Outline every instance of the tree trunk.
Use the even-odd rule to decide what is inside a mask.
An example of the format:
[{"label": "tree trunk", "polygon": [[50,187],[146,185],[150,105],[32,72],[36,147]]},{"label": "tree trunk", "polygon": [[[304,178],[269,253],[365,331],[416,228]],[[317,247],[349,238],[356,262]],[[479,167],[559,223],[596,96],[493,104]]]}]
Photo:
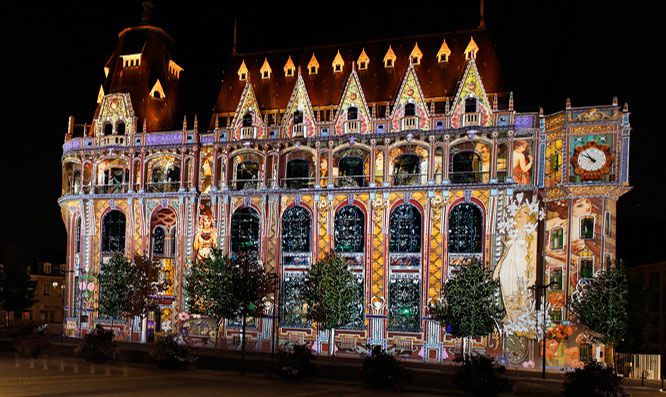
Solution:
[{"label": "tree trunk", "polygon": [[330,355],[335,356],[335,328],[331,328],[329,332],[330,332],[330,336],[329,353]]},{"label": "tree trunk", "polygon": [[242,323],[241,344],[241,375],[245,375],[245,345],[246,339],[245,341],[246,323],[246,316],[244,313],[242,316]]}]

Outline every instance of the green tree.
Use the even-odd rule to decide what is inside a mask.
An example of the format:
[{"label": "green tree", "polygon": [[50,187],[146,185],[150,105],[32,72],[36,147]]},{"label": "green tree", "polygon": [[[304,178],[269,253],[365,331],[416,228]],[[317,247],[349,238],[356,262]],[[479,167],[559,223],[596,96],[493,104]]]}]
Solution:
[{"label": "green tree", "polygon": [[127,292],[132,281],[133,273],[132,263],[126,258],[120,254],[116,254],[107,262],[101,264],[99,276],[99,291],[98,308],[100,316],[111,318],[113,327],[113,320],[127,316],[130,308],[130,294]]},{"label": "green tree", "polygon": [[220,250],[214,250],[210,256],[204,260],[195,264],[186,278],[186,290],[188,294],[188,304],[192,312],[207,315],[218,320],[218,333],[220,322],[224,319],[241,319],[241,374],[245,372],[245,356],[247,319],[263,315],[264,299],[275,291],[277,280],[276,274],[265,271],[259,264],[255,256],[249,255],[243,255],[230,259]]},{"label": "green tree", "polygon": [[349,324],[353,319],[357,306],[359,297],[357,282],[354,276],[343,259],[333,254],[329,254],[320,262],[313,265],[306,279],[304,289],[302,294],[307,307],[307,316],[308,320],[316,322],[319,329],[328,329],[330,333],[330,341],[329,348],[330,354],[334,354],[335,344],[334,330]]},{"label": "green tree", "polygon": [[[162,274],[162,265],[160,261],[151,259],[147,256],[135,255],[131,264],[132,270],[131,275],[126,292],[129,302],[127,314],[133,318],[137,316],[141,318],[142,323],[150,311],[155,309],[159,303],[159,295],[163,293],[168,288],[168,284]],[[142,326],[142,336],[145,331]]]},{"label": "green tree", "polygon": [[[601,272],[592,277],[579,294],[575,294],[571,305],[573,313],[579,323],[594,333],[600,335],[599,340],[611,348],[622,340],[628,327],[628,283],[626,275],[621,266],[614,266]],[[612,350],[610,354],[605,355],[607,359],[612,361]]]},{"label": "green tree", "polygon": [[0,305],[6,312],[14,312],[14,317],[27,310],[36,302],[34,295],[36,284],[30,277],[30,266],[22,259],[17,246],[11,242],[8,246],[3,259],[0,271]]},{"label": "green tree", "polygon": [[[491,273],[483,269],[482,262],[474,261],[469,264],[461,266],[459,273],[448,279],[444,287],[441,301],[430,306],[429,311],[432,318],[447,328],[447,331],[457,337],[464,338],[471,352],[471,338],[487,335],[492,332],[497,322],[503,317],[504,313],[500,300],[499,282],[492,279]],[[463,346],[464,355],[469,354]]]}]

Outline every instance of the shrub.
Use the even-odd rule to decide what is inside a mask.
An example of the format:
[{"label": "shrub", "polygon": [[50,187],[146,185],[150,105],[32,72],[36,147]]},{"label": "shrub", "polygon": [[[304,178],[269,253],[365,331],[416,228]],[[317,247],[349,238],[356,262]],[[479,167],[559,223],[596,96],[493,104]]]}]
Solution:
[{"label": "shrub", "polygon": [[111,361],[117,358],[119,352],[114,341],[114,335],[112,330],[105,330],[102,326],[98,324],[93,331],[84,336],[82,345],[77,348],[77,352],[87,361],[95,363],[103,363]]},{"label": "shrub", "polygon": [[161,336],[154,345],[149,355],[149,359],[161,368],[168,369],[192,369],[198,358],[194,353],[192,347],[188,345],[180,338],[177,335],[169,333]]},{"label": "shrub", "polygon": [[570,397],[628,397],[629,395],[624,389],[621,384],[622,378],[618,376],[614,369],[605,367],[601,364],[596,362],[588,362],[583,368],[579,368],[565,374],[564,388],[563,392],[565,396]]},{"label": "shrub", "polygon": [[291,349],[279,351],[275,372],[281,377],[285,379],[298,380],[302,379],[315,373],[317,369],[316,365],[312,363],[313,355],[310,349],[307,345],[294,345]]},{"label": "shrub", "polygon": [[14,335],[15,339],[14,345],[19,356],[24,357],[31,357],[35,358],[44,355],[50,346],[50,339],[45,332],[46,326],[29,326],[20,330]]},{"label": "shrub", "polygon": [[404,382],[409,380],[410,376],[402,364],[391,355],[387,353],[381,346],[374,346],[371,351],[371,355],[365,359],[360,370],[360,374],[363,384],[368,387],[377,388],[390,388],[401,385]]},{"label": "shrub", "polygon": [[505,392],[511,392],[513,389],[513,381],[507,376],[505,367],[497,363],[492,357],[484,355],[474,355],[467,358],[457,370],[454,376],[454,383],[463,390],[466,396],[484,396],[493,397]]}]

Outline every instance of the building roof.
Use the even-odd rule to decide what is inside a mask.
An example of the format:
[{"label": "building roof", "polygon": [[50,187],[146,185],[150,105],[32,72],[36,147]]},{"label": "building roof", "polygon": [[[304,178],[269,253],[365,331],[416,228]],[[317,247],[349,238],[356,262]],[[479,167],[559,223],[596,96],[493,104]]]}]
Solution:
[{"label": "building roof", "polygon": [[[129,92],[139,129],[146,123],[147,131],[159,131],[175,129],[182,117],[179,106],[180,96],[180,70],[176,71],[173,67],[172,48],[174,41],[163,29],[150,25],[142,25],[122,30],[119,35],[117,46],[105,65],[105,74],[102,86],[104,94]],[[140,65],[127,66],[124,61],[124,57],[140,54]],[[164,95],[159,98],[151,97],[151,92],[158,82]],[[99,105],[95,113],[96,118],[100,110]]]},{"label": "building roof", "polygon": [[[456,94],[458,82],[463,76],[467,62],[464,53],[472,37],[479,48],[476,63],[488,93],[499,93],[504,91],[499,61],[493,44],[486,29],[480,28],[472,30],[343,44],[232,55],[224,69],[221,87],[214,109],[213,115],[235,111],[247,81],[241,81],[237,72],[244,61],[249,72],[248,81],[252,83],[260,110],[284,109],[287,105],[296,81],[296,75],[288,78],[282,70],[290,56],[302,75],[313,106],[337,106],[353,65],[364,50],[370,60],[365,71],[356,68],[367,103],[382,102],[392,103],[397,94],[410,62],[410,56],[416,44],[423,56],[415,67],[425,98],[435,98],[452,97]],[[451,52],[447,62],[439,62],[437,55],[445,39]],[[388,68],[384,64],[384,59],[390,46],[396,57],[395,66]],[[320,66],[317,74],[310,74],[307,66],[314,53]],[[273,71],[269,79],[263,79],[259,71],[266,59]],[[340,73],[333,70],[333,62],[339,51],[344,61],[343,69]]]}]

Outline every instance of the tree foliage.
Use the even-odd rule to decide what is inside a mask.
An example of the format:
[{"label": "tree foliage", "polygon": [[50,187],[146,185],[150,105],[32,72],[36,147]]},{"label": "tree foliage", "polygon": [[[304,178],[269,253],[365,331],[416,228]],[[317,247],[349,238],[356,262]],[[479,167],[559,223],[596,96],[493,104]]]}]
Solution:
[{"label": "tree foliage", "polygon": [[162,266],[159,260],[153,260],[146,256],[135,255],[132,264],[132,277],[129,284],[130,288],[126,292],[129,297],[128,315],[135,316],[145,317],[149,311],[158,305],[158,298],[168,287],[168,283],[162,275]]},{"label": "tree foliage", "polygon": [[613,368],[608,368],[597,362],[589,362],[582,368],[578,368],[573,371],[566,373],[565,377],[563,394],[568,397],[628,397],[629,395],[624,389],[622,385],[622,378],[617,374]]},{"label": "tree foliage", "polygon": [[614,267],[602,271],[589,280],[587,284],[577,298],[572,300],[572,310],[579,323],[595,333],[602,335],[600,339],[604,343],[614,345],[622,340],[626,332],[628,324],[628,283],[626,275],[623,269],[619,267]]},{"label": "tree foliage", "polygon": [[447,327],[447,331],[458,337],[479,337],[491,333],[497,321],[503,317],[504,312],[500,303],[499,294],[499,282],[492,279],[491,273],[483,269],[482,265],[478,260],[467,265],[463,265],[458,274],[448,279],[444,287],[442,300],[429,308],[431,317]]},{"label": "tree foliage", "polygon": [[123,256],[118,254],[114,256],[107,262],[101,264],[100,271],[98,279],[100,292],[98,303],[98,308],[100,316],[112,318],[119,318],[128,314],[130,305],[128,290],[132,280],[133,272],[131,262]]},{"label": "tree foliage", "polygon": [[342,327],[352,322],[358,304],[358,288],[356,279],[343,259],[331,253],[320,262],[313,265],[306,279],[303,295],[304,300],[307,306],[307,316],[308,320],[316,322],[321,329],[333,329]]},{"label": "tree foliage", "polygon": [[30,277],[30,266],[22,259],[15,244],[9,244],[0,267],[0,307],[7,311],[12,311],[16,314],[28,310],[36,302],[34,295],[36,284]]}]

